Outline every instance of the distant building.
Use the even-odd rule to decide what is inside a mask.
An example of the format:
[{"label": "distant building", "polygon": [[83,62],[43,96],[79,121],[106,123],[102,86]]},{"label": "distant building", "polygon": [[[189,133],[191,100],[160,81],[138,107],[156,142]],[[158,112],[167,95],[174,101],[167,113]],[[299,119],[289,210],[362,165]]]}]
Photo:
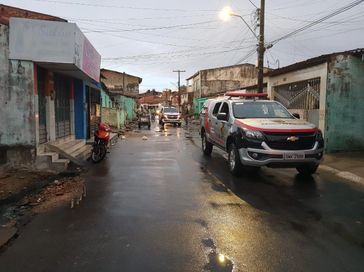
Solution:
[{"label": "distant building", "polygon": [[139,86],[142,81],[142,78],[136,76],[130,75],[124,72],[120,72],[106,69],[101,69],[101,82],[104,84],[108,91],[109,97],[111,98],[114,107],[126,111],[126,120],[131,121],[135,119],[136,117],[137,100],[139,96]]},{"label": "distant building", "polygon": [[139,95],[139,97],[138,104],[143,105],[147,105],[151,106],[158,107],[158,105],[163,103],[162,94],[162,92],[160,92],[153,90],[148,90],[148,91]]},{"label": "distant building", "polygon": [[142,81],[142,78],[128,74],[124,72],[120,72],[106,69],[101,69],[102,81],[111,93],[137,98],[139,95],[139,86]]},{"label": "distant building", "polygon": [[[241,64],[237,65],[220,67],[202,70],[198,71],[193,75],[186,79],[189,90],[193,92],[195,98],[203,98],[215,96],[224,92],[234,90],[241,89],[242,87],[249,86],[253,85],[257,83],[257,74],[258,74],[256,66],[252,64]],[[269,71],[265,67],[265,72]]]}]

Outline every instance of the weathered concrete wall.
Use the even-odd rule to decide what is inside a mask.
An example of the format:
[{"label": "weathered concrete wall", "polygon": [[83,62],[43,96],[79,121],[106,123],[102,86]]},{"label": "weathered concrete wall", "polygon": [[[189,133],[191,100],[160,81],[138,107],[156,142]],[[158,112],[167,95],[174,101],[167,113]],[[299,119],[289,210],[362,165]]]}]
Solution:
[{"label": "weathered concrete wall", "polygon": [[117,103],[120,109],[125,111],[126,113],[126,120],[131,121],[137,118],[135,110],[136,108],[136,103],[135,99],[128,97],[122,96],[118,96],[114,98]]},{"label": "weathered concrete wall", "polygon": [[101,118],[102,122],[109,124],[112,127],[120,129],[121,128],[125,126],[125,121],[126,121],[125,117],[126,115],[124,110],[117,109],[111,108],[106,108],[102,107],[101,110]]},{"label": "weathered concrete wall", "polygon": [[[267,83],[267,90],[268,96],[272,99],[274,99],[274,94],[273,89],[274,87],[291,83],[298,82],[310,79],[320,77],[320,94],[319,117],[319,127],[324,133],[325,127],[325,113],[326,101],[327,79],[328,75],[327,74],[327,63],[323,63],[318,65],[311,67],[275,76],[269,77]],[[306,113],[300,115],[307,120]],[[292,112],[295,112],[299,113],[299,110],[293,110],[292,108]]]},{"label": "weathered concrete wall", "polygon": [[101,73],[105,78],[100,79],[110,91],[110,92],[123,94],[126,95],[133,96],[137,97],[139,94],[139,85],[141,81],[142,80],[138,77],[115,71],[112,71],[103,69],[102,68]]},{"label": "weathered concrete wall", "polygon": [[202,97],[201,83],[200,74],[200,73],[193,78],[191,80],[192,91],[194,92],[194,97],[197,98]]},{"label": "weathered concrete wall", "polygon": [[253,85],[257,83],[257,70],[255,66],[250,64],[245,64],[243,65],[227,67],[223,67],[218,69],[213,69],[201,71],[201,92],[203,97],[208,96],[226,91],[239,89],[244,87]]},{"label": "weathered concrete wall", "polygon": [[102,105],[100,106],[107,108],[112,108],[112,102],[109,95],[108,94],[108,93],[103,90],[101,90],[101,99]]},{"label": "weathered concrete wall", "polygon": [[104,123],[106,123],[112,127],[116,127],[119,128],[118,118],[118,114],[116,109],[114,109],[102,107],[101,110],[101,121]]},{"label": "weathered concrete wall", "polygon": [[11,146],[16,145],[35,146],[36,142],[35,135],[35,131],[34,78],[33,63],[26,61],[17,61],[13,60],[9,61],[8,32],[8,27],[0,24],[0,121],[1,125],[0,132],[0,145],[4,145]]},{"label": "weathered concrete wall", "polygon": [[[240,89],[257,84],[257,70],[255,66],[251,64],[240,64],[242,65],[237,65],[218,68],[202,70],[192,78],[187,81],[190,87],[190,90],[194,92],[194,98],[212,96],[216,94],[228,91]],[[269,70],[265,69],[265,73]]]},{"label": "weathered concrete wall", "polygon": [[7,26],[0,24],[0,125],[0,149],[2,153],[2,162],[14,167],[20,165],[31,165],[35,158],[36,154],[35,148],[36,144],[36,123],[34,87],[34,78],[33,63],[26,61],[9,61],[9,30]]},{"label": "weathered concrete wall", "polygon": [[251,85],[256,84],[257,76],[257,70],[255,66],[251,64],[241,64],[243,65],[239,65],[227,67],[223,67],[215,69],[204,70],[201,76],[202,80],[212,81],[216,80],[241,81],[252,82],[252,84],[247,83],[249,84],[246,85]]},{"label": "weathered concrete wall", "polygon": [[199,114],[201,110],[203,105],[207,100],[207,98],[194,98],[193,101],[193,114],[197,115],[198,114]]},{"label": "weathered concrete wall", "polygon": [[326,110],[326,132],[325,136],[327,152],[352,151],[364,151],[364,108],[363,104],[364,98],[364,63],[361,57],[350,55],[338,55],[329,63],[328,85],[326,101],[327,101]]}]

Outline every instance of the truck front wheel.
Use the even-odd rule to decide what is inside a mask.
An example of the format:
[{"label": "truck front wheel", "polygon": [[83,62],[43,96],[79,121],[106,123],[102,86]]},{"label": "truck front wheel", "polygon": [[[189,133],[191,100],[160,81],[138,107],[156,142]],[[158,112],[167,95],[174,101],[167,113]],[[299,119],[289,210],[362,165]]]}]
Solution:
[{"label": "truck front wheel", "polygon": [[241,173],[242,169],[242,165],[240,160],[240,156],[237,148],[234,143],[231,143],[228,150],[228,157],[229,169],[231,173],[235,176],[239,176]]},{"label": "truck front wheel", "polygon": [[306,176],[314,174],[317,170],[319,165],[317,164],[305,164],[307,165],[303,165],[296,167],[296,168],[299,173],[303,175],[308,175]]}]

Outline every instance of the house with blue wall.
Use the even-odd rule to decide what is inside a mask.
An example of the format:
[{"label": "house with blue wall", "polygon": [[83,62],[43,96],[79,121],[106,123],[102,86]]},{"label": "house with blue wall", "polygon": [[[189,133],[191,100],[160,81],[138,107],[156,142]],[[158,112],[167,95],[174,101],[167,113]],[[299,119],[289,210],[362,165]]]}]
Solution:
[{"label": "house with blue wall", "polygon": [[96,125],[100,118],[100,83],[99,85],[101,56],[82,32],[77,25],[61,18],[49,15],[0,4],[1,13],[0,26],[0,81],[0,121],[6,129],[0,132],[0,166],[5,165],[12,167],[28,167],[33,169],[61,171],[73,160],[84,159],[89,153],[90,149],[85,140],[91,138]]}]

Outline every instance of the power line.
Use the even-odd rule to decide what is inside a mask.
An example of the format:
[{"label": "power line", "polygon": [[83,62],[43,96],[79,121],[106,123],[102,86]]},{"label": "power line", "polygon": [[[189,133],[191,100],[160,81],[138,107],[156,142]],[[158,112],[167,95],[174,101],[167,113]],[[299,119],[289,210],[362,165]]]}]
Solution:
[{"label": "power line", "polygon": [[[246,47],[242,47],[234,48],[228,50],[224,50],[207,52],[194,52],[199,50],[186,50],[171,52],[160,53],[154,54],[150,54],[138,55],[126,57],[103,58],[101,59],[104,61],[128,60],[143,59],[144,59],[152,57],[165,57],[172,56],[174,57],[179,56],[183,57],[196,55],[200,56],[201,55],[222,54],[222,53],[233,52],[239,50],[250,48],[252,47],[250,46]],[[206,50],[206,48],[202,48],[201,50]],[[186,54],[180,54],[182,53],[188,53]]]},{"label": "power line", "polygon": [[287,34],[277,39],[272,41],[273,42],[269,43],[273,45],[284,39],[286,39],[316,25],[321,23],[322,22],[335,16],[353,8],[354,7],[364,2],[364,0],[357,0],[345,6],[340,8],[333,12],[321,18],[316,20],[313,22],[306,25]]},{"label": "power line", "polygon": [[254,7],[258,9],[257,5],[256,5],[250,0],[248,0]]},{"label": "power line", "polygon": [[[91,7],[112,8],[126,9],[139,10],[160,11],[168,12],[172,11],[181,12],[191,12],[191,10],[183,9],[177,9],[161,8],[141,7],[128,6],[114,5],[108,5],[94,4],[78,2],[68,2],[64,1],[48,0],[32,0],[32,1],[52,3],[70,5],[88,6]],[[207,12],[217,12],[217,10],[211,10],[199,9],[201,10],[196,10],[194,11]]]},{"label": "power line", "polygon": [[[284,39],[286,39],[303,31],[324,21],[328,19],[344,12],[364,2],[364,0],[357,0],[341,8],[340,8],[333,12],[319,19],[318,19],[311,23],[298,29],[291,32],[277,39],[273,40],[270,44],[275,44]],[[251,57],[255,53],[255,49],[254,49],[250,51],[243,57],[235,64],[239,64]]]},{"label": "power line", "polygon": [[256,53],[256,48],[253,49],[246,54],[245,56],[238,60],[235,64],[238,65],[236,64],[240,64],[242,63],[248,59]]},{"label": "power line", "polygon": [[186,27],[191,26],[202,25],[209,24],[215,22],[216,22],[216,20],[213,20],[209,21],[202,22],[187,24],[177,25],[158,27],[143,28],[127,29],[123,29],[105,30],[91,30],[87,32],[90,33],[102,33],[109,32],[107,33],[118,32],[123,32],[142,31],[148,31],[153,30],[168,29],[181,28],[186,29]]}]

